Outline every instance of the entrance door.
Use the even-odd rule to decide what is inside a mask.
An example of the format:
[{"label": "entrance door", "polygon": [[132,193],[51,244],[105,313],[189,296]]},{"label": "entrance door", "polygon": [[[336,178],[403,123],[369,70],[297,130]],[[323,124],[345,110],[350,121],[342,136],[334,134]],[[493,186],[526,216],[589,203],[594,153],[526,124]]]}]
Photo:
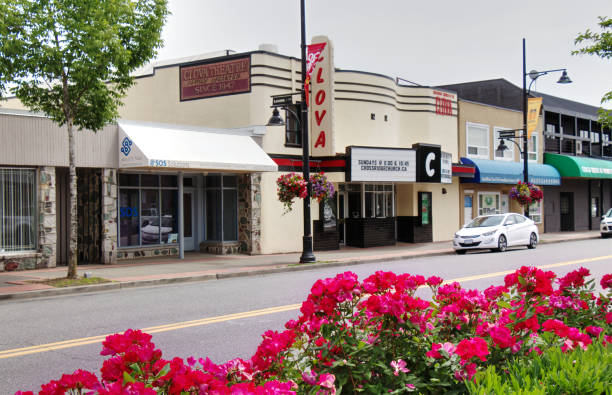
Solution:
[{"label": "entrance door", "polygon": [[509,196],[506,194],[502,194],[501,197],[501,208],[500,213],[503,214],[508,213],[509,211]]},{"label": "entrance door", "polygon": [[346,205],[345,201],[346,197],[346,193],[337,193],[338,201],[338,209],[337,214],[338,218],[339,244],[345,244],[345,231]]},{"label": "entrance door", "polygon": [[464,195],[464,225],[469,223],[472,219],[473,207],[473,195],[471,194],[468,194]]},{"label": "entrance door", "polygon": [[193,230],[194,226],[194,212],[195,214],[194,205],[194,195],[193,191],[184,191],[183,196],[183,210],[184,238],[184,251],[191,251],[195,250],[194,234]]},{"label": "entrance door", "polygon": [[573,208],[573,193],[565,192],[560,192],[560,201],[561,231],[574,231]]}]

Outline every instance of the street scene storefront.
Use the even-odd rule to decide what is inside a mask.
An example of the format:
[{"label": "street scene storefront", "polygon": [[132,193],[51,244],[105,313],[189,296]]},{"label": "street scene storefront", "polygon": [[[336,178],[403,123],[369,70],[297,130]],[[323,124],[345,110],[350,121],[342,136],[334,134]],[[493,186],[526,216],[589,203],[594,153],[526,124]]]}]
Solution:
[{"label": "street scene storefront", "polygon": [[[461,194],[463,198],[463,223],[467,223],[477,216],[491,214],[496,214],[512,212],[522,212],[522,207],[517,203],[509,199],[510,189],[524,179],[523,172],[523,164],[516,162],[507,162],[469,158],[461,158],[461,162],[475,167],[475,177],[471,180],[462,180],[461,189]],[[529,163],[529,182],[541,187],[560,185],[561,179],[558,172],[551,166],[535,163]],[[543,208],[548,202],[546,192],[542,201],[532,204],[529,208],[529,216],[543,232]]]},{"label": "street scene storefront", "polygon": [[547,201],[545,208],[545,213],[547,225],[545,230],[550,232],[598,229],[601,218],[608,208],[612,207],[612,161],[591,158],[545,153],[544,161],[558,171],[563,179],[559,187],[545,187],[544,191]]}]

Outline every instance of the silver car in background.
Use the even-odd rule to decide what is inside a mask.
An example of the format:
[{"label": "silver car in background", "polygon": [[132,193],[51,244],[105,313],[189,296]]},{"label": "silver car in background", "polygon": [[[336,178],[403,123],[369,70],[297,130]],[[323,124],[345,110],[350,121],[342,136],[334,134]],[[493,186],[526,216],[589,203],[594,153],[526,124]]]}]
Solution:
[{"label": "silver car in background", "polygon": [[477,217],[461,229],[454,235],[453,242],[453,248],[457,254],[465,254],[468,250],[487,249],[502,252],[512,246],[526,246],[531,249],[536,248],[539,238],[538,228],[532,220],[522,215],[514,213],[507,213],[505,214],[486,215]]}]

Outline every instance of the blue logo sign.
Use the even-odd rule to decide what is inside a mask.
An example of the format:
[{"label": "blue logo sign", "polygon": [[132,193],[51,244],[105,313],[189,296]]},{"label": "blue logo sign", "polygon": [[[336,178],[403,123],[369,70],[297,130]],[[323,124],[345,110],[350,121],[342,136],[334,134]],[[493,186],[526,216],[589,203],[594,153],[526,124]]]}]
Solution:
[{"label": "blue logo sign", "polygon": [[127,157],[131,151],[131,147],[133,143],[128,137],[125,137],[122,142],[121,152]]},{"label": "blue logo sign", "polygon": [[136,207],[120,207],[120,217],[138,217],[138,211]]}]

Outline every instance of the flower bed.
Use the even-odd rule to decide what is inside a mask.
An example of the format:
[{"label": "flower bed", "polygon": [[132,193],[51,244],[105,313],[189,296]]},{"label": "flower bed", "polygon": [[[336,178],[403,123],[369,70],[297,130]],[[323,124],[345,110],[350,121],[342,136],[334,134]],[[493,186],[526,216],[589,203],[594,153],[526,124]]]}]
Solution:
[{"label": "flower bed", "polygon": [[[444,283],[441,278],[379,271],[360,282],[354,273],[348,272],[315,282],[297,320],[288,321],[283,332],[267,331],[254,356],[248,360],[237,359],[218,365],[207,359],[163,359],[161,351],[155,348],[150,335],[134,330],[110,336],[103,343],[102,355],[110,356],[102,365],[100,379],[90,372],[78,371],[42,386],[41,394],[81,393],[82,388],[97,394],[297,394],[334,394],[340,390],[344,393],[399,393],[417,391],[423,393],[467,392],[466,383],[493,366],[500,372],[511,364],[529,360],[545,351],[587,349],[592,344],[602,344],[608,352],[612,351],[612,314],[610,300],[612,293],[612,274],[605,275],[599,284],[608,294],[594,295],[594,280],[587,280],[589,270],[582,268],[557,279],[554,273],[531,267],[524,267],[505,277],[505,286],[492,286],[483,291],[463,289],[458,283]],[[417,288],[428,286],[433,293],[431,302],[416,296]]]}]

